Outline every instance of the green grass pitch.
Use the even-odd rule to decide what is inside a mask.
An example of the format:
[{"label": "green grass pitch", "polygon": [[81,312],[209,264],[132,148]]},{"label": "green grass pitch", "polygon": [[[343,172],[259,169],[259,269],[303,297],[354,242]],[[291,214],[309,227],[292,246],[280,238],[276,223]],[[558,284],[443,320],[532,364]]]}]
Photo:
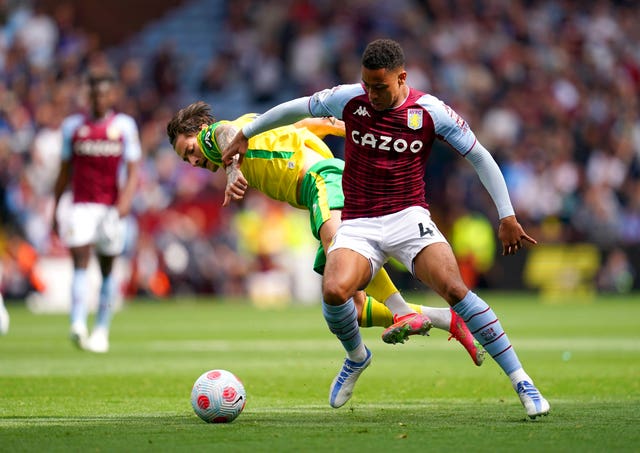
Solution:
[{"label": "green grass pitch", "polygon": [[[430,337],[415,337],[403,345],[386,345],[380,339],[381,328],[363,329],[363,335],[375,358],[359,381],[352,400],[337,411],[328,406],[328,388],[344,357],[340,344],[328,331],[319,306],[293,306],[281,309],[257,309],[239,301],[180,299],[167,302],[133,301],[114,317],[110,354],[94,355],[74,349],[68,339],[67,315],[33,315],[22,305],[10,304],[11,331],[0,339],[0,452],[82,451],[107,452],[140,451],[309,452],[325,451],[550,452],[640,451],[640,296],[602,297],[591,303],[543,304],[532,295],[482,294],[499,316],[524,365],[552,406],[551,415],[530,422],[505,376],[490,358],[478,369],[464,351],[455,341],[447,342],[447,333],[433,329]],[[248,394],[246,409],[232,424],[208,425],[195,416],[190,405],[190,386],[203,371],[216,368],[229,369],[242,379]],[[408,295],[411,302],[444,306],[434,295]]]}]

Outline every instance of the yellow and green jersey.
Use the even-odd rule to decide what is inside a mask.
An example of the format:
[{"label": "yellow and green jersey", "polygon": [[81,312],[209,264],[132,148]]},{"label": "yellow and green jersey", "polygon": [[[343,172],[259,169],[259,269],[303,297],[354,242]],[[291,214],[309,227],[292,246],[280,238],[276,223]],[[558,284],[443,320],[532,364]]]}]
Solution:
[{"label": "yellow and green jersey", "polygon": [[[305,128],[300,128],[290,125],[271,130],[249,139],[248,149],[241,166],[241,170],[249,185],[273,199],[286,202],[294,207],[303,209],[308,208],[301,204],[297,196],[297,190],[302,179],[308,161],[317,162],[317,156],[312,160],[310,154],[317,154],[323,159],[328,159],[333,157],[331,150],[320,138]],[[208,160],[222,168],[221,150],[215,137],[215,130],[222,124],[231,124],[239,129],[256,118],[258,114],[246,114],[232,121],[223,120],[210,125],[198,134],[197,139],[201,149]]]}]

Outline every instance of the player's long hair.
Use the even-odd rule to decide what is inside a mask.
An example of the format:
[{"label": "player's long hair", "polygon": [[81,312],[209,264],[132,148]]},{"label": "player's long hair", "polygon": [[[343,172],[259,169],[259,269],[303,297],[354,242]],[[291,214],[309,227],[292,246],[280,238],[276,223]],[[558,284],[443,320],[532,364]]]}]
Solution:
[{"label": "player's long hair", "polygon": [[175,142],[179,134],[192,135],[196,135],[201,129],[202,125],[210,125],[216,121],[208,104],[202,101],[197,101],[179,110],[172,118],[167,125],[167,132],[171,145],[175,147]]},{"label": "player's long hair", "polygon": [[403,49],[398,42],[390,39],[378,39],[369,43],[363,53],[361,65],[365,68],[372,70],[382,69],[391,70],[404,66],[405,61]]}]

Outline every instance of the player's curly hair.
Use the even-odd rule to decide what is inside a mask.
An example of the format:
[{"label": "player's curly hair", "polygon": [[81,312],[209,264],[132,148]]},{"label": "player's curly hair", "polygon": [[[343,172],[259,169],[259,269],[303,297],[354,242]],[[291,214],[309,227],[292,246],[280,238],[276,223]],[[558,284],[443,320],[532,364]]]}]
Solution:
[{"label": "player's curly hair", "polygon": [[390,39],[378,39],[369,43],[363,53],[361,62],[363,67],[370,70],[383,69],[391,70],[396,68],[403,67],[405,62],[403,49],[398,42]]},{"label": "player's curly hair", "polygon": [[167,124],[167,135],[172,146],[175,146],[175,142],[179,134],[194,135],[200,131],[203,124],[209,125],[215,122],[210,106],[202,101],[197,101],[179,110]]}]

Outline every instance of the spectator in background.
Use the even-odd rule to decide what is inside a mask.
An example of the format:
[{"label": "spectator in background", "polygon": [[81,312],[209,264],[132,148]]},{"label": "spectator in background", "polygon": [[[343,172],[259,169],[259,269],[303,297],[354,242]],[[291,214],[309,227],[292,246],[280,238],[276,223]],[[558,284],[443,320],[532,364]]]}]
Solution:
[{"label": "spectator in background", "polygon": [[208,62],[200,80],[199,87],[200,94],[216,93],[222,91],[230,86],[230,81],[237,77],[236,63],[233,56],[230,52],[224,50],[219,52]]},{"label": "spectator in background", "polygon": [[179,92],[178,76],[179,72],[178,67],[179,62],[174,43],[170,41],[166,41],[159,49],[152,58],[151,64],[152,70],[152,79],[156,89],[161,98],[170,98]]},{"label": "spectator in background", "polygon": [[44,71],[53,64],[56,53],[56,49],[58,42],[59,30],[53,18],[45,12],[40,2],[35,2],[35,7],[29,16],[18,31],[16,37],[20,46],[24,47],[28,61],[33,70],[37,72]]},{"label": "spectator in background", "polygon": [[631,266],[627,255],[623,249],[615,248],[608,253],[603,265],[599,271],[597,277],[597,289],[603,292],[618,293],[628,293],[633,285],[634,272]]}]

